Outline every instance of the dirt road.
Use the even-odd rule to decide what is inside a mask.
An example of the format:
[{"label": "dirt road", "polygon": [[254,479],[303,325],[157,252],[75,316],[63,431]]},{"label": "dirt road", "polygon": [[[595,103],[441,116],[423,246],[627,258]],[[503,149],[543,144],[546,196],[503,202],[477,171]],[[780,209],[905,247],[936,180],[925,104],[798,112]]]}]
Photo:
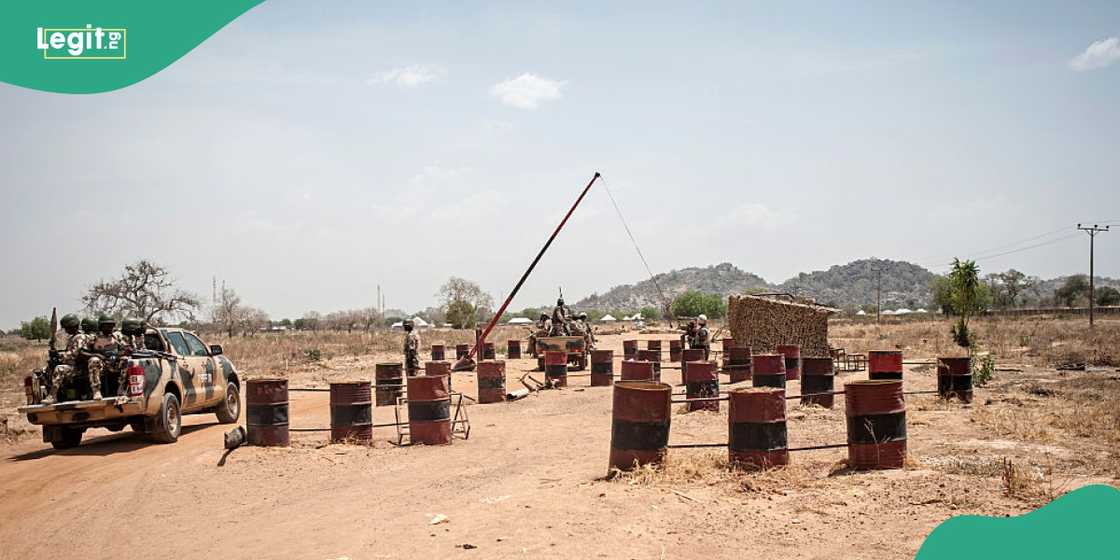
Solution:
[{"label": "dirt road", "polygon": [[[943,467],[945,456],[979,460],[1032,452],[1014,443],[1010,452],[969,422],[970,408],[918,396],[909,400],[910,451],[917,465],[907,470],[869,473],[833,472],[844,450],[799,453],[790,468],[755,476],[729,472],[720,465],[722,452],[674,450],[669,471],[659,480],[604,481],[610,434],[610,388],[587,388],[587,378],[573,378],[573,388],[542,393],[514,403],[469,406],[472,435],[449,446],[397,448],[389,444],[393,429],[377,428],[375,446],[326,445],[326,433],[296,434],[289,449],[240,448],[223,458],[222,427],[209,415],[186,418],[182,438],[174,445],[153,445],[129,432],[92,431],[79,449],[57,452],[36,441],[0,449],[0,559],[40,557],[45,546],[63,558],[307,558],[744,558],[910,558],[931,529],[949,516],[964,513],[1013,514],[1034,509],[1029,503],[1004,496],[997,476],[974,476]],[[836,409],[790,408],[790,446],[844,442],[843,400]],[[726,413],[674,413],[671,439],[674,443],[726,441]],[[330,424],[326,394],[292,393],[292,427],[321,427]],[[332,375],[369,378],[375,355],[352,361]],[[933,374],[908,371],[908,389],[934,387]],[[522,360],[509,363],[509,387],[533,363]],[[474,395],[473,375],[455,374],[455,388]],[[392,409],[376,408],[375,423],[392,420]],[[603,340],[621,355],[621,338]],[[444,524],[429,524],[437,513],[449,518]],[[679,372],[665,370],[668,380],[679,381]]]}]

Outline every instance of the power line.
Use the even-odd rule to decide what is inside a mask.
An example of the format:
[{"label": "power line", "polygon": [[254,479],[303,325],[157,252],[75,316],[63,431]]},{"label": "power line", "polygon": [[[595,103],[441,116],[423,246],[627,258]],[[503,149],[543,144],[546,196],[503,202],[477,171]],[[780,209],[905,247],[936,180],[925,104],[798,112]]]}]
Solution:
[{"label": "power line", "polygon": [[1090,259],[1089,282],[1090,287],[1089,302],[1089,324],[1092,329],[1094,322],[1095,293],[1094,276],[1094,244],[1096,235],[1100,233],[1109,231],[1109,226],[1100,227],[1096,224],[1084,227],[1079,223],[1076,230],[1085,232],[1089,235],[1090,241]]},{"label": "power line", "polygon": [[[1005,249],[1015,247],[1022,244],[1040,239],[1059,233],[1068,231],[1068,225],[1061,228],[1018,240],[979,251],[972,252],[973,256],[967,257],[971,260],[986,258],[988,253],[995,252]],[[952,263],[945,264],[927,265],[933,267],[939,267],[951,265]]]},{"label": "power line", "polygon": [[[1074,233],[1043,242],[998,253],[970,257],[968,260],[980,261],[981,260],[987,260],[1041,247],[1054,244],[1063,241],[1067,240],[1078,235],[1075,231]],[[950,266],[954,263],[951,262],[935,266],[941,268]]]},{"label": "power line", "polygon": [[658,293],[666,312],[668,312],[668,302],[644,256],[635,239],[610,189],[604,180],[603,185],[614,208],[623,226],[635,249]]}]

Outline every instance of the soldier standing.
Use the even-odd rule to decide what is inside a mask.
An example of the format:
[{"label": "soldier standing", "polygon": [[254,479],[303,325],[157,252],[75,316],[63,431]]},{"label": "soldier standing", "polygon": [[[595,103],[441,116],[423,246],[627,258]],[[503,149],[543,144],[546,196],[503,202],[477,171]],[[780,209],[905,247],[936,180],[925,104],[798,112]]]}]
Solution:
[{"label": "soldier standing", "polygon": [[570,309],[566,306],[562,297],[557,299],[557,304],[553,311],[552,318],[552,326],[553,336],[568,336],[571,332],[568,322],[570,314]]},{"label": "soldier standing", "polygon": [[690,320],[688,324],[679,328],[684,331],[681,336],[682,346],[686,346],[688,348],[695,348],[694,344],[696,342],[695,338],[697,329],[697,322],[695,318]]},{"label": "soldier standing", "polygon": [[119,353],[125,348],[125,341],[123,336],[119,331],[115,331],[116,321],[107,315],[101,315],[98,320],[98,334],[89,341],[86,348],[94,353],[90,358],[88,364],[89,380],[94,400],[102,399],[101,388],[102,373],[106,367],[113,368],[118,367],[117,360]]},{"label": "soldier standing", "polygon": [[589,351],[593,349],[595,341],[592,327],[589,322],[587,313],[581,312],[578,317],[578,322],[584,338],[585,340],[586,349]]},{"label": "soldier standing", "polygon": [[704,358],[705,362],[709,359],[710,349],[710,332],[706,325],[707,319],[705,315],[701,314],[698,318],[698,327],[696,331],[695,340],[696,344],[692,348],[701,348],[705,351]]},{"label": "soldier standing", "polygon": [[68,314],[61,318],[60,323],[63,328],[64,335],[56,333],[52,339],[51,348],[59,348],[59,341],[64,343],[63,350],[56,350],[52,361],[56,362],[50,373],[50,393],[43,399],[45,404],[55,403],[56,395],[63,382],[72,379],[77,366],[77,357],[88,340],[86,335],[80,332],[81,323],[76,315]]},{"label": "soldier standing", "polygon": [[403,346],[405,365],[405,371],[407,376],[415,376],[420,369],[419,356],[420,340],[414,329],[414,324],[412,320],[407,320],[403,322],[403,328],[406,333],[404,339]]}]

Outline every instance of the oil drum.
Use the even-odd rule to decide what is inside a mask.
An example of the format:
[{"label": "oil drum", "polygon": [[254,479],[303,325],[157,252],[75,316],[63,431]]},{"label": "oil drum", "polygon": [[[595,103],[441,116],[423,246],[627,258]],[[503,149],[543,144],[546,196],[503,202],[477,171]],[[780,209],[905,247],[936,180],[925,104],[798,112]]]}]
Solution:
[{"label": "oil drum", "polygon": [[496,357],[495,343],[489,341],[483,342],[482,355],[482,360],[494,360]]},{"label": "oil drum", "polygon": [[450,392],[449,375],[428,375],[407,377],[409,429],[410,441],[415,444],[437,445],[450,444],[452,439],[452,429],[450,415]]},{"label": "oil drum", "polygon": [[725,351],[724,360],[724,369],[728,371],[731,383],[734,383],[748,380],[752,378],[751,351],[751,347],[746,347],[734,346]]},{"label": "oil drum", "polygon": [[787,382],[788,381],[801,379],[801,353],[799,345],[777,345],[776,352],[784,356],[785,373]]},{"label": "oil drum", "polygon": [[518,339],[511,339],[507,341],[507,354],[506,352],[507,359],[521,359],[521,341]]},{"label": "oil drum", "polygon": [[394,406],[397,402],[397,398],[403,394],[403,389],[404,381],[402,373],[403,367],[402,363],[377,363],[375,366],[375,402],[377,406]]},{"label": "oil drum", "polygon": [[903,361],[902,352],[897,350],[880,350],[868,352],[868,378],[874,380],[882,379],[899,380],[903,379]]},{"label": "oil drum", "polygon": [[970,357],[943,357],[938,359],[937,371],[938,393],[942,398],[947,399],[954,397],[965,403],[971,402],[973,394],[971,362]]},{"label": "oil drum", "polygon": [[567,385],[567,365],[568,355],[566,351],[561,351],[549,350],[544,353],[544,358],[545,377],[554,386],[559,387],[563,387]]},{"label": "oil drum", "polygon": [[622,381],[613,386],[612,428],[609,463],[609,469],[630,470],[643,464],[658,464],[663,460],[667,447],[670,427],[672,386],[666,384],[650,382]]},{"label": "oil drum", "polygon": [[284,379],[255,379],[246,381],[246,414],[247,440],[250,445],[265,446],[289,446],[289,418],[288,381]]},{"label": "oil drum", "polygon": [[802,359],[801,404],[814,404],[831,409],[834,405],[834,394],[821,394],[833,392],[835,375],[832,357],[806,357]]},{"label": "oil drum", "polygon": [[331,434],[331,442],[351,441],[367,443],[372,441],[372,415],[371,388],[369,383],[364,381],[340,382],[330,384]]},{"label": "oil drum", "polygon": [[649,382],[659,381],[659,378],[652,362],[633,360],[624,360],[621,364],[621,373],[620,375],[621,381],[651,381]]},{"label": "oil drum", "polygon": [[591,386],[609,386],[613,384],[613,350],[592,350],[590,358],[591,362]]},{"label": "oil drum", "polygon": [[730,464],[750,471],[789,464],[787,435],[785,393],[783,389],[770,387],[736,388],[729,392],[729,428],[728,443]]},{"label": "oil drum", "polygon": [[441,361],[446,359],[446,350],[445,345],[441,344],[432,344],[431,349],[431,361]]},{"label": "oil drum", "polygon": [[623,360],[631,360],[636,359],[636,354],[637,350],[638,342],[637,340],[623,340]]},{"label": "oil drum", "polygon": [[669,362],[680,362],[681,360],[682,345],[680,339],[669,339]]},{"label": "oil drum", "polygon": [[687,371],[690,363],[694,362],[705,361],[705,353],[703,349],[684,349],[681,353],[681,376],[682,384],[687,384]]},{"label": "oil drum", "polygon": [[647,350],[656,351],[660,354],[662,347],[662,340],[648,340],[647,343]]},{"label": "oil drum", "polygon": [[456,356],[457,360],[463,359],[469,355],[470,347],[468,344],[456,344],[455,348]]},{"label": "oil drum", "polygon": [[[718,370],[715,362],[705,361],[694,361],[689,363],[685,375],[686,397],[690,399],[699,398],[714,398],[719,397],[719,387]],[[706,410],[718,412],[720,408],[718,400],[687,402],[688,411]]]},{"label": "oil drum", "polygon": [[903,468],[906,455],[906,409],[901,380],[866,380],[849,382],[845,386],[845,395],[849,465],[858,470]]},{"label": "oil drum", "polygon": [[659,350],[646,349],[646,350],[637,350],[636,361],[644,361],[653,363],[656,379],[660,381],[661,365],[661,355]]},{"label": "oil drum", "polygon": [[485,360],[478,363],[477,368],[478,401],[481,405],[505,401],[506,391],[505,361],[497,361]]},{"label": "oil drum", "polygon": [[785,358],[782,354],[759,354],[751,356],[752,364],[752,386],[757,387],[774,387],[784,389],[786,385]]}]

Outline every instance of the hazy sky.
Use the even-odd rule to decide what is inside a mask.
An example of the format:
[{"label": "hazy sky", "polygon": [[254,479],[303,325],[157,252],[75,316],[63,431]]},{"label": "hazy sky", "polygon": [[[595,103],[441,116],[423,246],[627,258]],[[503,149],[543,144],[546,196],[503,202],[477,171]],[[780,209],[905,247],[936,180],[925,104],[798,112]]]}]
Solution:
[{"label": "hazy sky", "polygon": [[[0,221],[6,232],[0,326],[41,314],[77,308],[83,288],[143,257],[169,266],[183,287],[208,297],[214,275],[275,318],[374,305],[379,283],[390,306],[412,310],[431,305],[438,287],[452,274],[477,281],[500,302],[593,172],[601,170],[655,272],[727,261],[772,281],[870,256],[910,260],[937,269],[954,256],[979,256],[1045,243],[1040,247],[979,261],[985,273],[1012,267],[1043,277],[1087,271],[1088,241],[1083,234],[1066,238],[1077,221],[1120,222],[1120,3],[1096,3],[726,3],[423,3],[268,2],[256,7],[159,75],[117,92],[84,96],[48,94],[0,84]],[[569,301],[646,277],[604,190],[596,186],[512,305],[514,309],[548,303],[562,284]],[[1097,237],[1097,273],[1120,277],[1120,230]]]}]

